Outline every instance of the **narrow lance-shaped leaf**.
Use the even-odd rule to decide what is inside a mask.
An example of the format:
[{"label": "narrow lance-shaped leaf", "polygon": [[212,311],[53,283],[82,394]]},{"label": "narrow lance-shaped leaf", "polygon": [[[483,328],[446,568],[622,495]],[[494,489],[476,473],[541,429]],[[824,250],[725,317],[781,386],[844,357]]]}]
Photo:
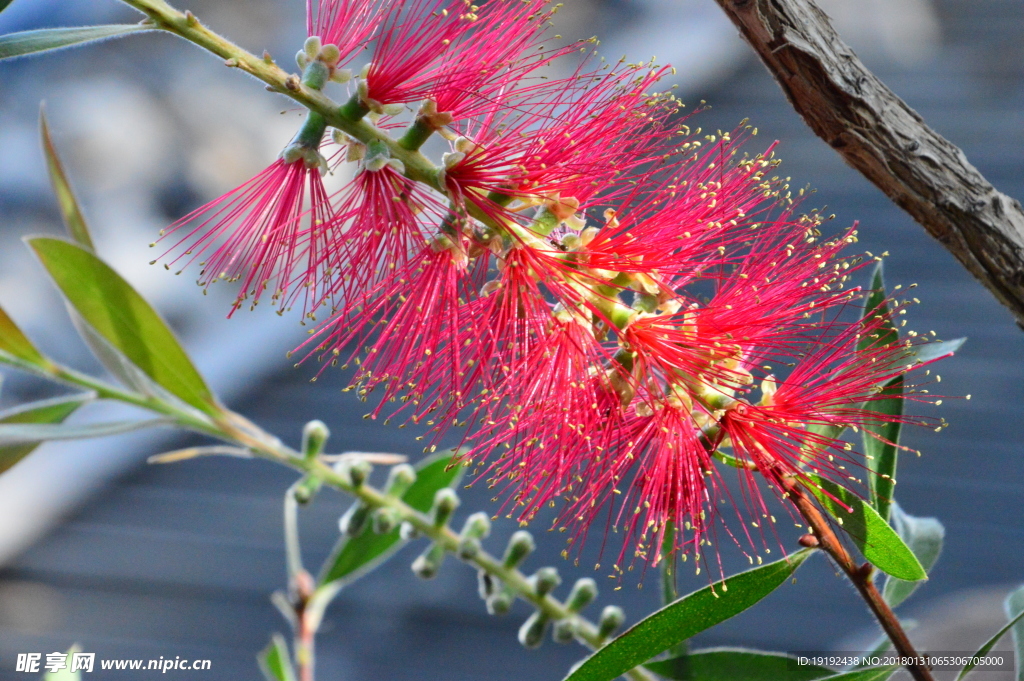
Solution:
[{"label": "narrow lance-shaped leaf", "polygon": [[93,242],[86,222],[71,187],[56,150],[45,114],[45,110],[41,106],[40,111],[40,131],[42,144],[53,189],[58,202],[64,223],[71,237],[80,245],[91,250],[95,250]]},{"label": "narrow lance-shaped leaf", "polygon": [[957,677],[956,681],[964,678],[976,665],[977,658],[982,658],[986,656],[1000,639],[1012,628],[1024,619],[1024,607],[1017,614],[1013,616],[1007,624],[1003,627],[980,648],[971,658],[973,661],[964,667]]},{"label": "narrow lance-shaped leaf", "polygon": [[260,668],[264,675],[266,681],[296,681],[296,675],[289,654],[287,644],[280,634],[275,633],[272,637],[270,644],[258,654],[257,659]]},{"label": "narrow lance-shaped leaf", "polygon": [[[868,483],[872,504],[884,520],[888,520],[889,510],[894,489],[900,430],[899,418],[902,414],[903,404],[902,395],[904,382],[902,376],[898,376],[887,383],[882,389],[888,398],[864,403],[863,408],[880,415],[880,423],[866,426],[863,436],[864,452],[869,472]],[[862,319],[862,326],[875,328],[869,333],[864,333],[857,345],[858,352],[899,344],[898,330],[889,318],[890,310],[887,301],[882,264],[880,261],[874,269]]]},{"label": "narrow lance-shaped leaf", "polygon": [[834,669],[808,664],[799,665],[798,658],[786,654],[734,648],[717,648],[693,651],[689,654],[648,663],[643,666],[663,677],[679,681],[809,681],[834,676]]},{"label": "narrow lance-shaped leaf", "polygon": [[926,363],[944,357],[952,356],[955,353],[963,346],[968,338],[962,337],[948,341],[936,341],[917,346],[911,349],[910,356],[912,361],[920,363]]},{"label": "narrow lance-shaped leaf", "polygon": [[[936,518],[920,518],[908,515],[894,502],[890,522],[894,529],[916,556],[926,572],[930,572],[942,549],[945,530],[941,523]],[[890,576],[886,579],[882,594],[886,602],[892,607],[898,606],[920,586],[920,582],[905,581]]]},{"label": "narrow lance-shaped leaf", "polygon": [[[60,424],[83,404],[94,399],[94,395],[87,393],[32,403],[0,415],[0,428],[14,424],[30,425],[35,424]],[[40,443],[38,441],[18,444],[0,445],[0,473],[5,472],[36,449]]]},{"label": "narrow lance-shaped leaf", "polygon": [[[324,585],[340,580],[349,583],[377,567],[401,547],[403,543],[397,529],[385,534],[376,534],[372,532],[365,532],[355,537],[342,537],[325,563],[317,583]],[[455,485],[461,477],[465,467],[459,465],[448,468],[453,452],[449,450],[427,458],[417,463],[417,479],[402,497],[403,502],[421,512],[429,511],[437,490]]]},{"label": "narrow lance-shaped leaf", "polygon": [[876,567],[889,575],[910,581],[927,580],[927,574],[912,551],[887,522],[882,519],[878,512],[856,494],[830,481],[809,473],[806,475],[817,484],[807,484],[806,488],[815,496],[823,508],[838,521],[841,527],[851,538],[864,557]]},{"label": "narrow lance-shaped leaf", "polygon": [[0,12],[1,12],[14,0],[0,0]]},{"label": "narrow lance-shaped leaf", "polygon": [[105,25],[86,27],[52,28],[26,31],[0,36],[0,60],[36,53],[60,49],[91,42],[113,38],[148,30],[154,30],[154,26],[139,24],[125,24],[123,25]]},{"label": "narrow lance-shaped leaf", "polygon": [[724,582],[711,585],[690,594],[648,616],[592,655],[567,677],[568,681],[610,681],[631,669],[646,662],[668,648],[734,616],[754,605],[784,583],[812,552],[803,549],[783,559],[727,578]]},{"label": "narrow lance-shaped leaf", "polygon": [[13,447],[34,445],[51,440],[65,440],[104,437],[157,426],[174,424],[172,419],[159,418],[141,420],[93,423],[78,425],[48,424],[0,424],[0,447]]},{"label": "narrow lance-shaped leaf", "polygon": [[870,285],[870,291],[865,303],[864,311],[862,318],[864,324],[875,324],[875,320],[880,317],[885,320],[870,334],[864,334],[859,341],[857,346],[858,352],[875,347],[882,347],[898,343],[898,333],[891,320],[887,319],[889,312],[885,288],[882,262],[878,262],[873,272]]},{"label": "narrow lance-shaped leaf", "polygon": [[5,355],[11,358],[21,360],[37,366],[44,367],[52,366],[52,362],[42,355],[2,308],[0,308],[0,361]]},{"label": "narrow lance-shaped leaf", "polygon": [[79,246],[62,240],[40,237],[27,240],[55,282],[69,302],[87,323],[155,383],[187,404],[209,414],[218,414],[215,398],[170,329],[151,306],[116,272],[91,252]]},{"label": "narrow lance-shaped leaf", "polygon": [[[1012,634],[1015,656],[1016,681],[1024,681],[1024,620],[1016,619],[1016,623],[1012,625]],[[1005,602],[1005,609],[1008,617],[1012,621],[1024,614],[1024,585],[1009,594]]]},{"label": "narrow lance-shaped leaf", "polygon": [[865,403],[864,407],[879,415],[882,423],[865,425],[863,433],[864,452],[869,473],[868,478],[871,503],[884,520],[888,520],[893,499],[901,425],[898,420],[903,414],[903,401],[902,397],[904,382],[903,376],[897,376],[883,386],[882,391],[886,398]]}]

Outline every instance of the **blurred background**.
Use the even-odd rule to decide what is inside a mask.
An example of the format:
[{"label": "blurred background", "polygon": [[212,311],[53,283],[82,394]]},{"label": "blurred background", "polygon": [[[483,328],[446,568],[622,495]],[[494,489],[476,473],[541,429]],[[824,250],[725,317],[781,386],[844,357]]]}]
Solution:
[{"label": "blurred background", "polygon": [[[320,417],[333,431],[330,449],[419,453],[411,432],[364,420],[358,401],[340,391],[349,377],[336,370],[310,385],[316,366],[294,367],[284,354],[305,337],[296,315],[280,318],[267,309],[225,320],[233,293],[225,287],[204,298],[191,272],[178,277],[148,262],[159,253],[148,247],[163,226],[252,176],[272,161],[300,124],[301,111],[196,48],[168,36],[146,34],[71,51],[0,64],[0,303],[47,352],[80,369],[101,372],[67,322],[60,300],[20,241],[26,234],[63,232],[38,143],[38,106],[45,99],[55,139],[92,225],[100,253],[159,307],[228,405],[296,445],[303,421]],[[601,36],[603,55],[674,63],[683,101],[712,106],[692,122],[708,131],[732,129],[745,117],[761,129],[751,153],[779,139],[784,174],[817,190],[808,203],[837,214],[836,230],[860,220],[861,249],[885,252],[888,284],[920,284],[909,327],[945,338],[970,337],[962,352],[941,367],[943,393],[973,396],[972,400],[948,399],[937,413],[952,424],[940,434],[909,430],[904,441],[924,454],[901,460],[897,499],[909,514],[939,517],[947,529],[945,550],[929,580],[899,612],[919,623],[913,635],[929,650],[971,651],[1005,621],[999,600],[1024,574],[1024,335],[1004,309],[934,241],[807,129],[712,0],[568,0],[555,29],[567,37]],[[137,433],[107,440],[44,446],[0,479],[0,679],[24,677],[12,672],[15,653],[63,651],[75,642],[102,658],[211,658],[210,679],[259,679],[254,657],[274,631],[288,628],[267,599],[285,580],[280,517],[281,495],[295,477],[270,463],[204,459],[160,468],[145,465],[145,456],[191,442],[170,433]],[[1004,192],[1024,198],[1024,5],[1015,0],[822,0],[841,33],[874,71]],[[538,652],[521,650],[514,634],[528,610],[521,604],[506,618],[490,618],[477,597],[474,572],[451,559],[434,582],[419,582],[408,569],[419,548],[410,548],[341,594],[331,609],[319,643],[318,679],[558,679],[583,649],[547,643]],[[741,645],[788,651],[853,650],[876,637],[867,611],[823,559],[817,558],[764,603],[697,638],[698,645]],[[266,48],[285,65],[305,37],[300,0],[188,0],[187,6],[206,23],[256,53]],[[0,33],[47,26],[136,21],[134,13],[111,0],[17,0],[0,15]],[[348,505],[342,496],[324,492],[302,517],[307,564],[317,565],[337,538],[337,518]],[[602,574],[601,604],[618,603],[632,621],[658,606],[656,575],[630,576],[619,585]],[[555,563],[568,583],[593,571],[560,560],[561,541],[537,522],[538,550],[526,568]],[[0,407],[52,395],[51,388],[4,370]],[[463,510],[494,508],[482,484],[463,493]],[[496,525],[493,550],[516,528],[507,520]],[[705,576],[681,575],[683,592],[706,585]],[[729,571],[743,566],[723,548]]]}]

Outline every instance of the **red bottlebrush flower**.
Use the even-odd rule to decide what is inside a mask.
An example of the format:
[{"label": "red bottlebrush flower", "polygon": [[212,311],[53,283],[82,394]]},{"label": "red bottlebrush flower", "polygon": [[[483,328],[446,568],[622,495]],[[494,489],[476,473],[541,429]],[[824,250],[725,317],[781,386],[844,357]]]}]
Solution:
[{"label": "red bottlebrush flower", "polygon": [[[462,303],[471,292],[476,279],[469,270],[463,244],[454,244],[446,237],[438,236],[403,267],[380,282],[360,299],[348,301],[347,308],[320,330],[326,337],[318,342],[317,350],[337,358],[344,352],[350,353],[344,364],[358,367],[351,386],[363,398],[376,389],[381,388],[380,403],[371,413],[375,419],[388,402],[400,399],[416,422],[444,407],[447,400],[458,400],[465,352],[458,337],[474,324],[474,320],[466,316]],[[443,381],[437,385],[439,375]]]},{"label": "red bottlebrush flower", "polygon": [[373,60],[360,84],[360,94],[370,107],[418,101],[427,97],[431,90],[432,77],[449,46],[458,41],[463,34],[469,31],[477,16],[469,5],[451,0],[408,0],[392,3],[381,20],[381,28],[374,50]]},{"label": "red bottlebrush flower", "polygon": [[327,245],[323,241],[323,226],[332,220],[333,211],[321,178],[322,166],[318,155],[303,154],[296,160],[289,160],[290,155],[287,151],[284,156],[248,182],[180,219],[168,228],[168,235],[188,230],[170,249],[184,251],[165,266],[169,268],[182,261],[182,266],[201,259],[200,285],[207,286],[215,280],[241,281],[241,288],[234,310],[248,297],[254,307],[267,290],[280,309],[286,309],[303,290],[312,302],[317,300],[324,283],[319,274],[319,263],[326,257]]},{"label": "red bottlebrush flower", "polygon": [[444,207],[419,185],[400,174],[394,166],[384,163],[371,169],[364,166],[355,177],[335,198],[335,218],[320,229],[321,239],[330,246],[325,252],[321,268],[325,273],[324,278],[332,280],[334,284],[326,293],[332,305],[348,306],[363,300],[369,291],[382,282],[403,271],[411,259],[421,252],[430,239],[430,225],[437,223]]},{"label": "red bottlebrush flower", "polygon": [[546,84],[530,92],[535,101],[528,106],[512,107],[513,114],[486,116],[482,121],[464,128],[464,137],[447,160],[445,180],[449,193],[459,201],[471,200],[496,220],[507,219],[508,213],[495,197],[509,197],[528,202],[549,203],[556,218],[570,217],[599,193],[605,201],[613,197],[612,180],[623,184],[661,152],[670,150],[674,131],[667,119],[675,112],[673,99],[646,93],[667,72],[636,65],[612,73],[579,71],[573,77]]},{"label": "red bottlebrush flower", "polygon": [[474,12],[478,17],[447,49],[437,66],[418,77],[408,86],[412,90],[425,87],[425,96],[433,101],[437,111],[448,116],[454,121],[485,115],[517,93],[530,90],[533,86],[529,79],[532,73],[559,58],[576,51],[577,45],[546,49],[542,46],[544,32],[554,11],[540,11],[547,1],[529,0],[525,2],[489,2]]},{"label": "red bottlebrush flower", "polygon": [[[780,493],[782,476],[790,476],[811,483],[808,471],[847,487],[853,477],[847,466],[857,469],[863,466],[851,456],[851,447],[839,439],[815,432],[811,426],[850,427],[857,429],[893,421],[906,424],[928,424],[930,419],[901,415],[880,415],[867,407],[874,401],[891,398],[879,388],[892,379],[920,366],[904,344],[870,347],[858,350],[856,346],[860,335],[878,332],[884,320],[880,319],[862,326],[850,325],[831,337],[825,337],[778,385],[771,377],[762,384],[762,396],[758,404],[739,399],[728,407],[719,421],[720,438],[726,438],[736,457],[776,484],[774,489]],[[905,393],[902,399],[929,402],[933,400]]]},{"label": "red bottlebrush flower", "polygon": [[366,48],[380,24],[380,15],[385,9],[383,0],[306,0],[307,35],[311,37],[319,37],[323,45],[335,45],[338,49],[338,55],[333,61],[339,66],[343,66],[353,59],[358,52]]}]

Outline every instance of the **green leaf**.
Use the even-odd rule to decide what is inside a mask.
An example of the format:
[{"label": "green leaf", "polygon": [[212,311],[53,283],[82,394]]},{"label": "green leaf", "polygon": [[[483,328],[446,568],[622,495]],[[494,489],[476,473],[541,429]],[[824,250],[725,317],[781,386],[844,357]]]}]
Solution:
[{"label": "green leaf", "polygon": [[810,473],[806,476],[818,484],[807,484],[806,488],[817,498],[823,508],[838,521],[843,530],[849,535],[864,557],[876,567],[889,575],[910,581],[927,580],[927,574],[914,554],[893,529],[871,506],[854,493],[832,482]]},{"label": "green leaf", "polygon": [[[1017,681],[1024,681],[1024,620],[1018,620],[1012,627],[1012,636],[1014,645],[1016,676]],[[1005,609],[1011,621],[1024,614],[1024,585],[1008,595],[1005,604]]]},{"label": "green leaf", "polygon": [[0,36],[0,60],[41,52],[55,50],[85,43],[108,39],[142,31],[154,30],[153,26],[138,24],[127,24],[125,25],[107,25],[84,27],[39,29],[21,32]]},{"label": "green leaf", "polygon": [[36,446],[44,441],[78,439],[109,436],[156,426],[174,424],[173,419],[158,418],[152,419],[72,425],[52,424],[0,424],[0,447]]},{"label": "green leaf", "polygon": [[187,404],[211,415],[219,414],[215,398],[170,329],[151,306],[116,272],[91,252],[77,245],[58,239],[39,237],[27,240],[73,308],[101,336],[158,385]]},{"label": "green leaf", "polygon": [[44,108],[40,108],[40,131],[42,144],[52,185],[58,202],[65,225],[71,237],[80,245],[90,250],[95,250],[88,227],[71,187],[56,151],[45,114]]},{"label": "green leaf", "polygon": [[[999,640],[1012,628],[1019,622],[1024,621],[1024,607],[1020,611],[1013,615],[1009,622],[1003,627],[978,650],[972,657],[976,658],[986,656]],[[1011,598],[1018,607],[1023,599],[1020,588],[1009,596],[1007,600],[1007,606],[1009,606]],[[957,677],[956,681],[964,678],[976,665],[972,662],[963,668],[963,669]]]},{"label": "green leaf", "polygon": [[81,675],[80,671],[71,672],[72,658],[72,654],[81,652],[81,648],[77,644],[68,650],[65,659],[65,668],[52,672],[46,672],[42,678],[45,681],[81,681]]},{"label": "green leaf", "polygon": [[[904,382],[902,376],[898,376],[883,386],[883,393],[893,397],[865,403],[863,408],[880,415],[883,423],[866,427],[863,434],[864,450],[869,471],[868,481],[872,504],[884,520],[888,520],[889,508],[892,498],[897,460],[900,425],[896,418],[902,416],[903,403],[902,396]],[[874,269],[862,319],[862,326],[878,326],[873,331],[864,333],[856,346],[859,352],[899,344],[899,333],[889,316],[890,312],[885,288],[882,264],[880,260]]]},{"label": "green leaf", "polygon": [[888,521],[893,498],[901,424],[898,420],[902,415],[904,402],[902,398],[904,381],[902,376],[897,376],[885,384],[882,389],[882,394],[891,397],[865,402],[864,408],[880,416],[881,424],[866,424],[862,436],[867,467],[870,473],[868,477],[871,502],[883,520]]},{"label": "green leaf", "polygon": [[272,637],[270,644],[258,654],[257,659],[259,666],[267,681],[296,681],[296,675],[290,659],[287,645],[283,637],[276,632]]},{"label": "green leaf", "polygon": [[0,0],[0,12],[1,12],[14,0]]},{"label": "green leaf", "polygon": [[834,670],[814,665],[798,665],[797,658],[785,654],[735,648],[718,648],[695,651],[691,654],[645,663],[645,667],[663,677],[680,681],[810,681],[834,675]]},{"label": "green leaf", "polygon": [[[82,405],[94,399],[94,395],[86,393],[37,402],[0,414],[0,429],[9,424],[60,424]],[[0,473],[5,472],[37,448],[40,442],[6,445],[0,445]]]},{"label": "green leaf", "polygon": [[[942,549],[945,531],[943,526],[936,518],[919,518],[906,514],[895,502],[892,507],[892,514],[890,521],[894,529],[916,556],[926,572],[930,572]],[[894,608],[905,600],[920,586],[920,582],[910,582],[891,577],[887,577],[882,594],[887,603]]]},{"label": "green leaf", "polygon": [[801,550],[781,560],[731,576],[722,583],[717,583],[696,591],[657,611],[642,620],[589,657],[566,678],[572,681],[610,681],[673,646],[751,607],[784,583],[811,553],[811,550]]},{"label": "green leaf", "polygon": [[913,347],[910,354],[914,361],[920,363],[925,363],[942,357],[951,356],[963,346],[968,338],[962,337],[949,341],[937,341]]},{"label": "green leaf", "polygon": [[2,308],[0,308],[0,361],[6,356],[14,359],[21,360],[40,367],[49,367],[53,364],[40,353]]},{"label": "green leaf", "polygon": [[[318,581],[321,585],[343,580],[342,584],[348,584],[377,567],[401,547],[403,543],[397,529],[387,534],[365,532],[356,537],[342,537],[336,545],[325,563]],[[417,479],[402,497],[403,501],[416,510],[423,512],[429,511],[437,490],[455,485],[461,477],[465,467],[459,465],[449,466],[453,452],[448,450],[422,460],[417,465]]]},{"label": "green leaf", "polygon": [[865,303],[864,312],[862,316],[862,325],[875,325],[878,317],[886,318],[872,333],[863,335],[858,342],[857,349],[861,351],[876,347],[882,347],[899,342],[897,330],[891,320],[887,318],[889,314],[889,310],[885,288],[882,263],[879,261],[872,274],[870,286],[870,292]]}]

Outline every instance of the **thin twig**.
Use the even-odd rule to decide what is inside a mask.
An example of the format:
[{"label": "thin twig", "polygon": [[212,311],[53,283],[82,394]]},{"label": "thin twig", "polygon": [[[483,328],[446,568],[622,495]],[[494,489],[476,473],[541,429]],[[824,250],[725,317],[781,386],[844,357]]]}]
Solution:
[{"label": "thin twig", "polygon": [[799,484],[792,477],[784,477],[783,484],[787,495],[807,522],[818,542],[817,546],[828,554],[852,582],[901,656],[913,660],[913,664],[905,665],[916,681],[935,681],[930,670],[924,663],[921,656],[910,641],[893,611],[883,599],[872,578],[873,567],[868,563],[858,566],[836,535],[818,508],[803,491]]}]

